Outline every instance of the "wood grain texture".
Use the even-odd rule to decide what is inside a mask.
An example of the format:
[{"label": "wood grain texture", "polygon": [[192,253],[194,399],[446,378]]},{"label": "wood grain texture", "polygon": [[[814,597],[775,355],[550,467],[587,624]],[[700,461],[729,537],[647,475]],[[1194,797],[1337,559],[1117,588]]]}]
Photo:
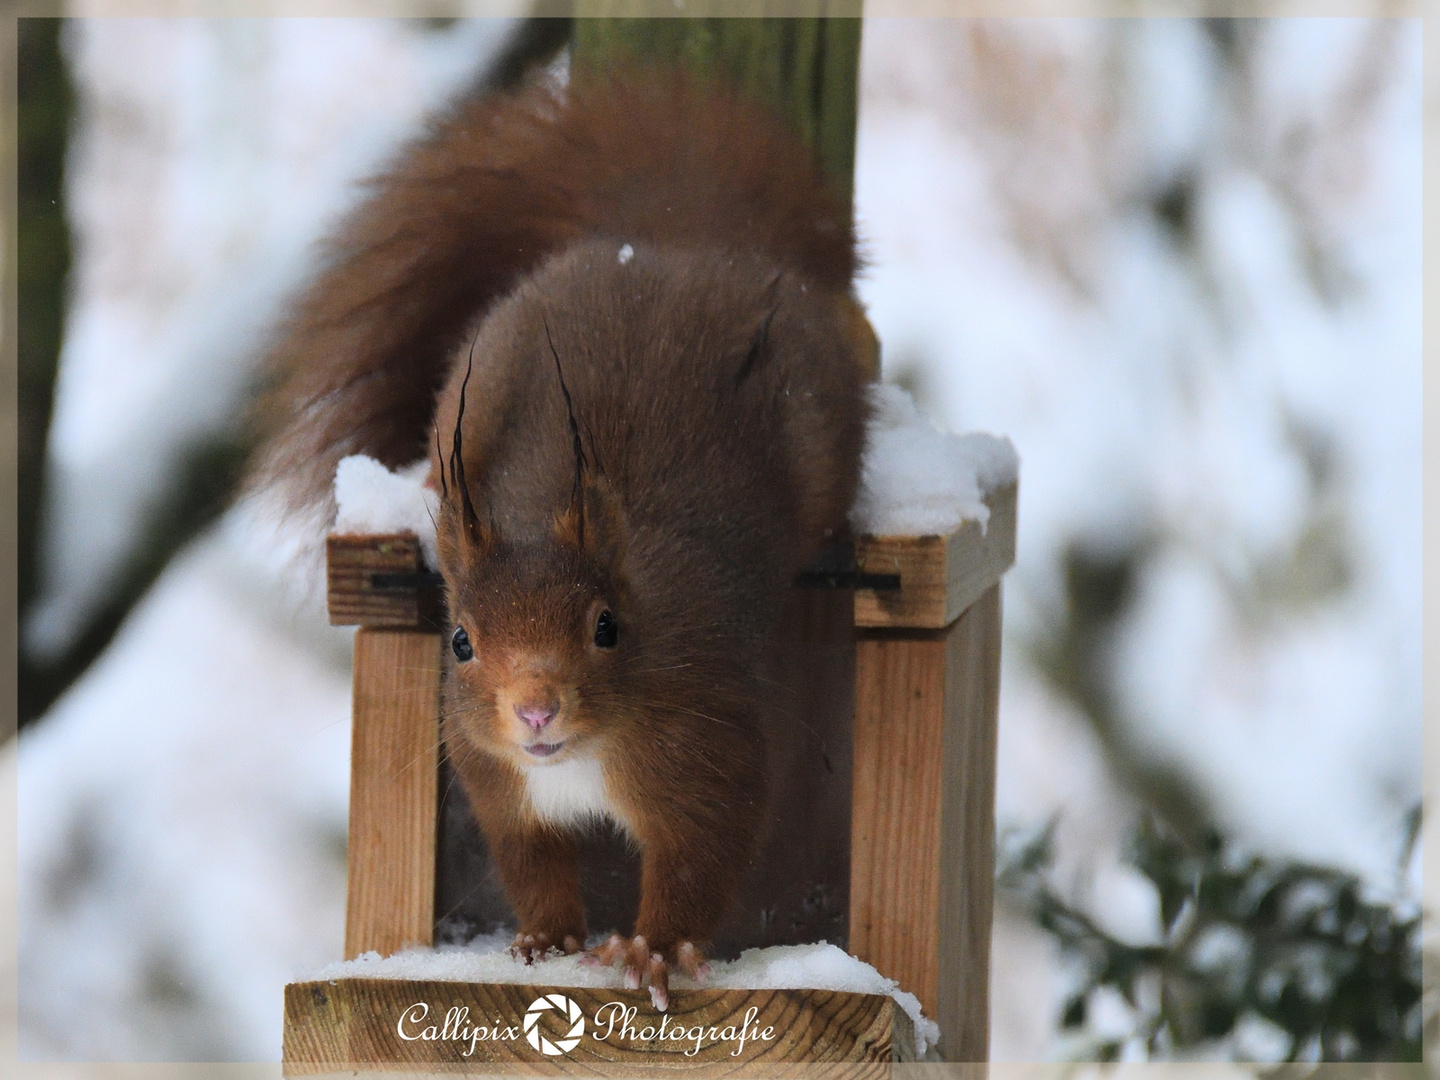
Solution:
[{"label": "wood grain texture", "polygon": [[413,533],[391,534],[332,534],[327,537],[327,603],[331,625],[360,625],[376,627],[414,627],[422,625],[432,616],[433,598],[427,594],[435,591],[413,588],[376,588],[373,579],[376,574],[414,574],[422,568],[419,541]]},{"label": "wood grain texture", "polygon": [[352,745],[345,956],[349,959],[371,950],[387,955],[408,946],[433,944],[437,805],[438,801],[440,637],[430,632],[361,627],[356,633],[354,652]]},{"label": "wood grain texture", "polygon": [[985,500],[991,514],[984,529],[977,520],[964,521],[959,529],[945,536],[860,536],[856,543],[856,562],[863,573],[901,575],[900,590],[857,590],[855,596],[855,625],[860,628],[946,628],[1000,579],[1015,560],[1017,487],[1014,483],[997,488]]},{"label": "wood grain texture", "polygon": [[941,1054],[949,1061],[982,1062],[988,1059],[989,1011],[988,1003],[993,897],[997,735],[1001,637],[1001,588],[997,583],[963,614],[947,636],[940,859],[938,1003],[933,1016],[942,1027]]},{"label": "wood grain texture", "polygon": [[995,766],[1001,617],[1000,590],[996,583],[946,631],[863,631],[857,643],[850,950],[914,993],[941,1028],[940,1054],[948,1061],[985,1061],[988,1055],[988,981],[993,898]]},{"label": "wood grain texture", "polygon": [[[285,1075],[304,1075],[350,1069],[411,1067],[417,1070],[519,1072],[558,1075],[625,1075],[681,1072],[701,1076],[753,1075],[759,1067],[790,1063],[805,1063],[805,1075],[819,1077],[884,1076],[890,1062],[914,1059],[913,1028],[891,997],[820,990],[675,990],[665,1016],[654,1011],[645,991],[375,979],[346,979],[286,986],[283,1058]],[[577,1033],[569,1016],[550,1006],[538,1012],[533,1028],[538,1046],[525,1034],[526,1015],[545,995],[558,994],[578,1006],[584,1028]],[[742,1041],[735,1036],[738,1030],[752,1033]],[[846,1066],[871,1066],[858,1072]]]},{"label": "wood grain texture", "polygon": [[939,916],[939,882],[941,847],[940,806],[944,779],[942,745],[947,640],[943,634],[916,635],[863,634],[857,642],[856,692],[851,849],[850,951],[919,997],[926,1015],[934,1016],[938,1000]]}]

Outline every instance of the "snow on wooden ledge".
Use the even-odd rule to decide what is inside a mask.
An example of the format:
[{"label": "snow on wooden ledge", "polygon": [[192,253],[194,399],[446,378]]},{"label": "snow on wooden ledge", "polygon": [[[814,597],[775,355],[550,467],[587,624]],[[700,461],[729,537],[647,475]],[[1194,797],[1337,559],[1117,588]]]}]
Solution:
[{"label": "snow on wooden ledge", "polygon": [[958,435],[942,431],[919,411],[910,395],[897,385],[875,384],[869,388],[871,411],[862,463],[861,485],[849,518],[857,534],[875,536],[924,536],[949,534],[974,521],[982,534],[987,532],[995,493],[1018,482],[1019,458],[1009,439],[981,433]]},{"label": "snow on wooden ledge", "polygon": [[374,953],[326,967],[309,980],[287,986],[284,1061],[287,1075],[396,1064],[449,1070],[469,1066],[591,1073],[640,1068],[706,1072],[776,1063],[883,1063],[920,1060],[939,1037],[936,1024],[921,1015],[918,1000],[868,965],[828,944],[750,949],[733,962],[718,962],[703,988],[677,976],[668,1013],[654,1011],[647,992],[622,989],[618,971],[580,966],[579,956],[555,956],[530,966],[516,960],[491,936],[465,947],[407,950],[383,959]]},{"label": "snow on wooden ledge", "polygon": [[[315,973],[310,979],[382,978],[489,983],[529,984],[540,980],[556,986],[601,989],[622,987],[619,969],[582,965],[580,955],[554,955],[536,964],[526,964],[510,955],[508,931],[479,937],[467,945],[408,949],[385,958],[372,951],[353,960],[330,964]],[[703,986],[707,989],[826,989],[862,994],[889,995],[914,1022],[918,1058],[939,1039],[936,1023],[922,1016],[919,1000],[869,965],[832,944],[823,943],[750,949],[732,961],[712,961],[712,973]],[[695,986],[683,973],[676,973],[675,985],[682,988]]]},{"label": "snow on wooden ledge", "polygon": [[[859,491],[850,516],[855,534],[855,569],[862,575],[900,581],[888,588],[863,586],[855,589],[856,627],[943,629],[995,584],[1014,561],[1019,458],[1009,440],[983,434],[954,435],[942,432],[920,413],[902,388],[880,384],[869,388],[871,408]],[[404,575],[435,566],[434,541],[435,493],[422,485],[427,470],[424,461],[393,473],[372,458],[356,455],[341,460],[336,475],[337,520],[330,539],[331,621],[336,624],[403,625],[417,621],[417,599],[393,588],[372,588],[372,574]],[[418,552],[405,554],[406,536]]]},{"label": "snow on wooden ledge", "polygon": [[[1018,457],[1010,440],[980,433],[957,435],[941,431],[919,412],[911,396],[900,387],[877,383],[868,390],[871,409],[862,464],[860,488],[849,518],[857,534],[880,536],[924,536],[949,534],[971,521],[987,532],[994,495],[1018,479]],[[437,493],[424,486],[429,464],[423,460],[393,472],[366,455],[352,455],[340,461],[334,478],[337,515],[334,532],[342,534],[383,534],[413,532],[419,538],[428,566],[434,567],[434,519],[438,508]]]}]

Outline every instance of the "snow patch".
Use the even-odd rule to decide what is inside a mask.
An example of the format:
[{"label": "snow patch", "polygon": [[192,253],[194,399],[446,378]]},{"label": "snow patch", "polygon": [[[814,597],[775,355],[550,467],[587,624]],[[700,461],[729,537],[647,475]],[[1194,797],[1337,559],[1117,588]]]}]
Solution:
[{"label": "snow patch", "polygon": [[858,532],[880,535],[946,535],[967,520],[978,520],[983,527],[988,523],[989,509],[983,499],[998,488],[1017,481],[1019,458],[1010,440],[980,433],[956,435],[942,431],[918,410],[910,394],[898,386],[879,384],[870,387],[872,414],[867,433],[860,490],[849,518]]},{"label": "snow patch", "polygon": [[438,494],[424,484],[430,463],[425,459],[393,472],[374,459],[363,454],[344,457],[337,465],[334,488],[338,510],[334,531],[340,534],[413,532],[419,539],[426,565],[432,568],[438,566],[435,544],[435,516],[439,508]]}]

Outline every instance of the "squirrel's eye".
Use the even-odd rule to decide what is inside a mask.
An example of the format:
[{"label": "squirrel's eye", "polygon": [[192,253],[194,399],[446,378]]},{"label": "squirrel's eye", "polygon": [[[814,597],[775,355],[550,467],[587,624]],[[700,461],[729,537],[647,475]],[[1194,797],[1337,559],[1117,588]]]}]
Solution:
[{"label": "squirrel's eye", "polygon": [[610,611],[606,609],[601,612],[597,620],[594,637],[595,645],[602,648],[614,648],[617,642],[618,634],[618,624]]},{"label": "squirrel's eye", "polygon": [[461,626],[457,626],[452,636],[451,643],[452,650],[457,660],[461,662],[468,661],[473,658],[474,652],[466,630]]}]

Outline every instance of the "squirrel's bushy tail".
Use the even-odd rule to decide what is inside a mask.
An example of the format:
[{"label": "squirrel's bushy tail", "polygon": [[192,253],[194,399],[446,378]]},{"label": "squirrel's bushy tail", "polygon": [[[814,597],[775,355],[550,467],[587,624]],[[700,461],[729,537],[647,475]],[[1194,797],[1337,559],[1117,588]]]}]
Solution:
[{"label": "squirrel's bushy tail", "polygon": [[757,252],[829,289],[847,292],[857,264],[850,212],[826,188],[812,153],[769,114],[675,73],[631,71],[573,79],[568,87],[540,80],[514,92],[463,101],[372,184],[373,194],[331,240],[324,266],[285,322],[265,366],[266,386],[256,411],[261,447],[251,476],[252,486],[280,486],[290,507],[328,506],[335,464],[348,453],[368,453],[393,469],[425,456],[435,402],[454,350],[493,303],[543,260],[584,236],[609,236],[630,242]]}]

